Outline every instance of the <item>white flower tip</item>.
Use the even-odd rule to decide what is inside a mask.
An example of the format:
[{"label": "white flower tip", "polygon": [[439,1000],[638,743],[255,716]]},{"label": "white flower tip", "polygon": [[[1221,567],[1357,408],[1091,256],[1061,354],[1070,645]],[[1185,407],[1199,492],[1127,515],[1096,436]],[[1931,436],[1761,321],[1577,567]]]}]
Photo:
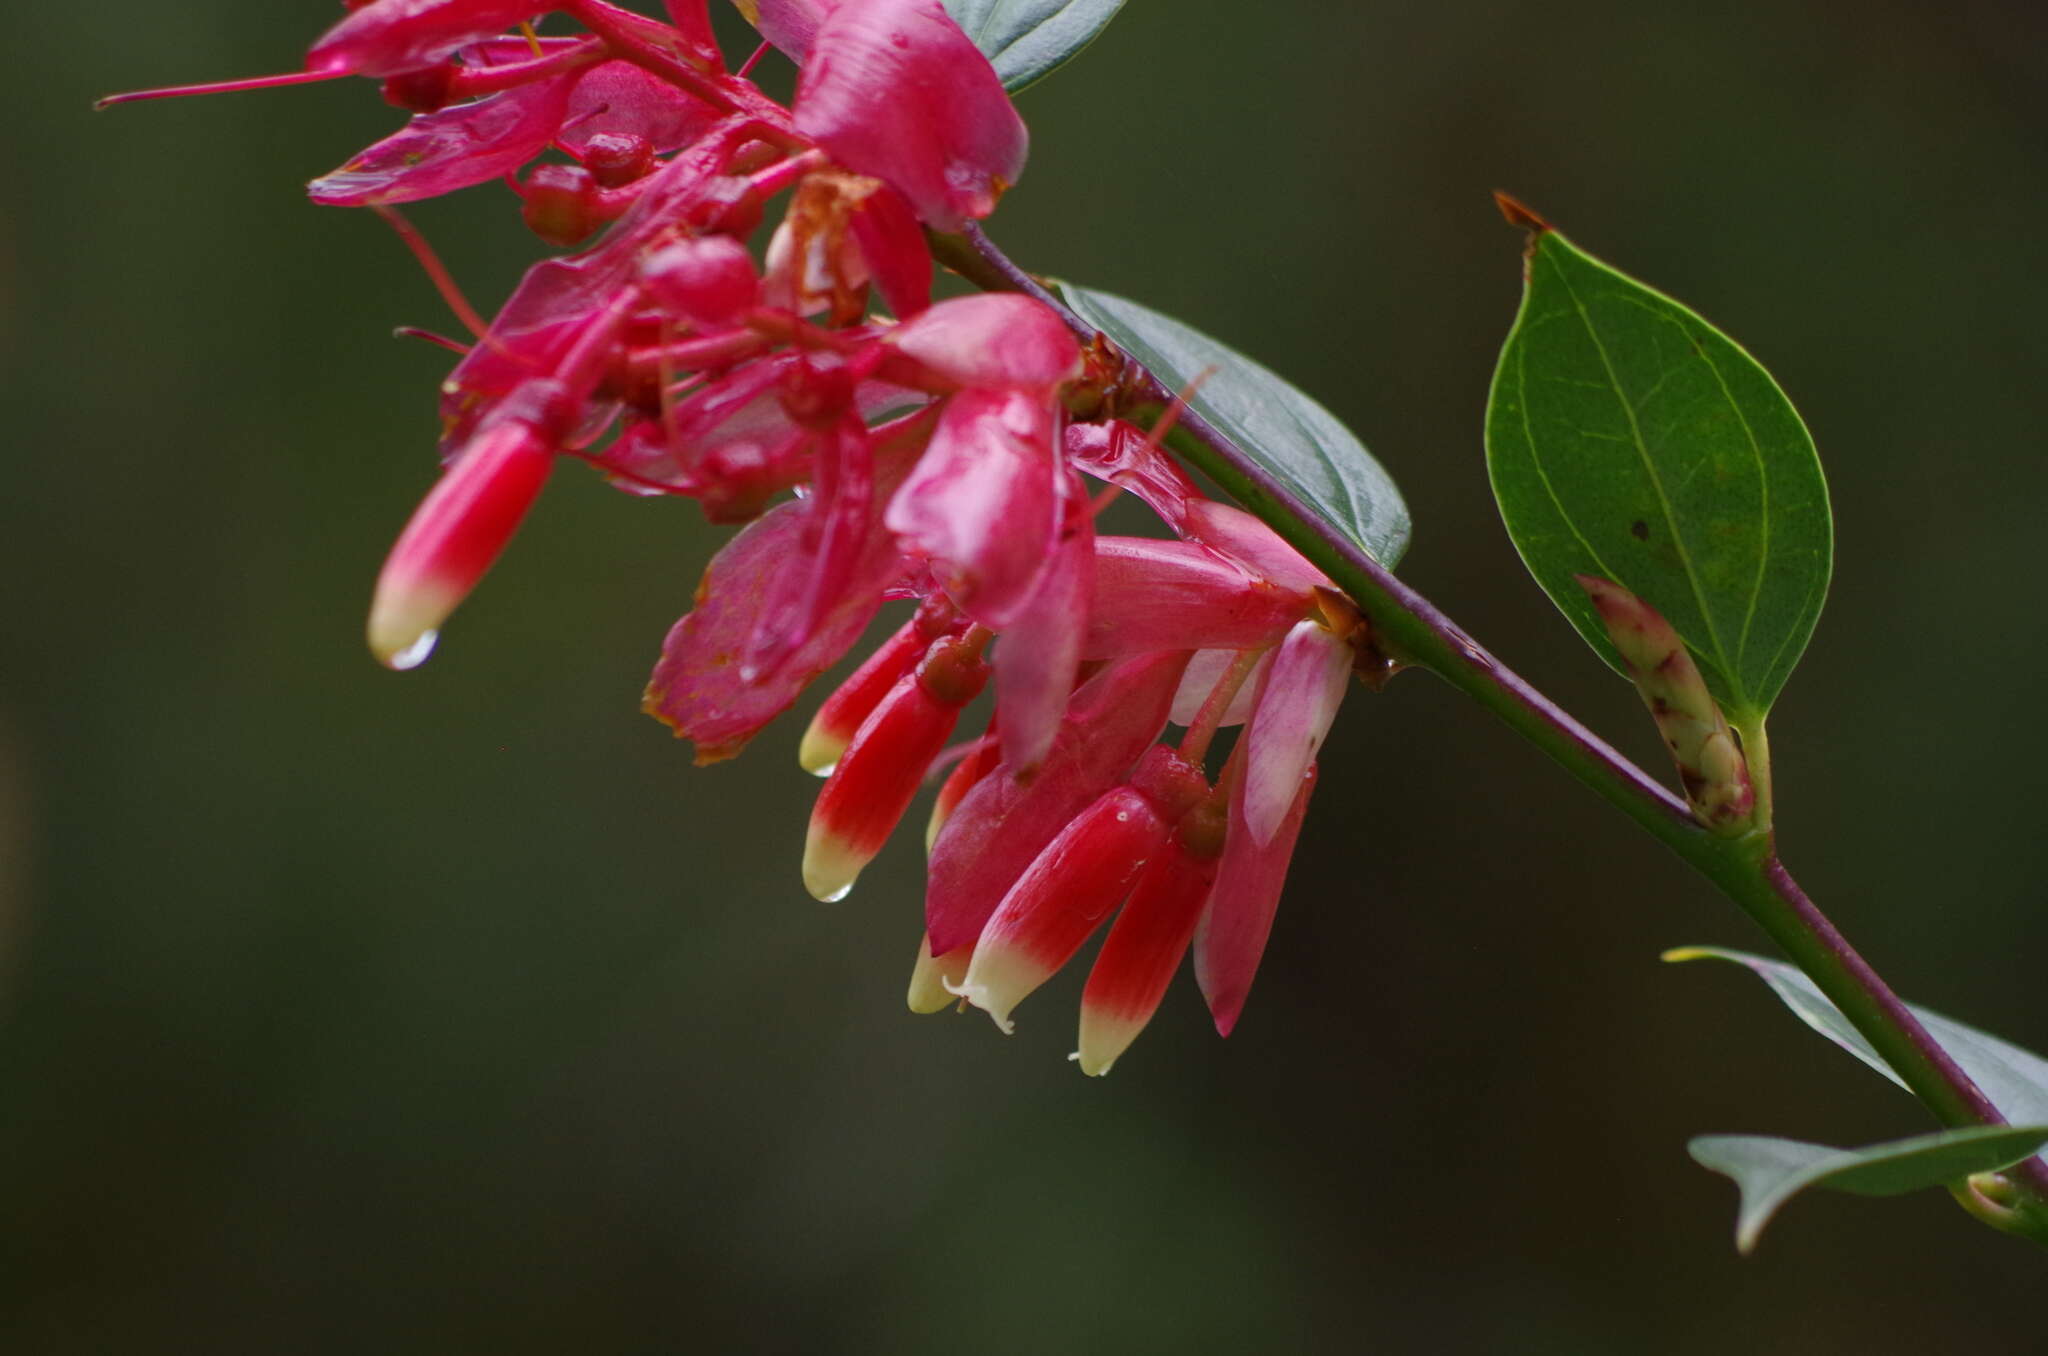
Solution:
[{"label": "white flower tip", "polygon": [[1091,1059],[1082,1051],[1078,1050],[1069,1054],[1068,1058],[1070,1062],[1079,1063],[1082,1073],[1091,1077],[1107,1076],[1116,1060],[1114,1056],[1107,1059],[1097,1058]]},{"label": "white flower tip", "polygon": [[851,850],[828,833],[814,831],[808,837],[802,864],[802,874],[805,887],[817,900],[827,903],[839,902],[850,894],[867,858]]},{"label": "white flower tip", "polygon": [[907,994],[907,1004],[911,1011],[923,1015],[933,1014],[954,1005],[956,996],[949,989],[950,982],[963,978],[971,962],[971,948],[960,948],[937,959],[931,955],[928,935],[920,943]]},{"label": "white flower tip", "polygon": [[798,762],[804,770],[818,777],[829,777],[836,767],[847,746],[848,741],[813,727],[803,735],[798,752]]},{"label": "white flower tip", "polygon": [[462,601],[463,592],[433,579],[394,577],[387,572],[375,589],[366,628],[367,643],[377,660],[393,670],[404,671],[418,666],[431,654],[437,641],[440,626]]},{"label": "white flower tip", "polygon": [[1009,1015],[1015,1004],[998,1007],[989,985],[975,982],[971,971],[969,976],[957,985],[950,981],[942,982],[949,993],[986,1012],[997,1027],[1005,1035],[1014,1035],[1014,1024]]}]

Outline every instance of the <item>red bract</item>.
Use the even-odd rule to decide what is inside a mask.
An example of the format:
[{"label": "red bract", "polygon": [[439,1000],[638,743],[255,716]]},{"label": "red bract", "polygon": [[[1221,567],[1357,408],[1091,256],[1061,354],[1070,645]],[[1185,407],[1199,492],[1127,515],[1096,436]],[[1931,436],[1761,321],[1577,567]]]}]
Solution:
[{"label": "red bract", "polygon": [[[1314,758],[1352,670],[1359,620],[1322,575],[1255,518],[1207,499],[1146,431],[1114,418],[1073,424],[1068,411],[1114,410],[1130,391],[1101,340],[1084,349],[1063,316],[1030,296],[984,295],[934,302],[926,225],[949,231],[988,213],[1023,167],[1027,136],[988,62],[934,0],[766,0],[741,7],[801,63],[793,110],[725,71],[701,0],[670,0],[666,24],[598,0],[561,0],[583,36],[506,35],[545,10],[527,0],[371,0],[314,44],[307,76],[240,82],[253,88],[348,72],[375,76],[412,121],[312,187],[318,202],[378,206],[400,229],[478,337],[441,386],[443,472],[401,533],[378,580],[369,623],[371,649],[394,668],[416,665],[516,532],[560,457],[575,457],[634,495],[691,497],[713,522],[745,524],[705,569],[693,606],[665,636],[644,705],[710,762],[733,756],[855,645],[886,602],[910,601],[917,611],[826,699],[802,740],[799,762],[826,778],[813,811],[801,873],[812,894],[835,900],[849,891],[929,781],[944,777],[928,820],[925,926],[907,1002],[931,1012],[964,997],[1009,1029],[1011,1009],[1110,923],[1082,1002],[1079,1063],[1105,1073],[1154,1014],[1193,937],[1196,973],[1221,1031],[1234,1026],[1262,952],[1315,773]],[[391,206],[513,174],[524,221],[544,241],[581,251],[537,262],[485,324]],[[1163,536],[1099,535],[1087,477],[1130,491],[1157,515]],[[992,672],[995,702],[980,736],[947,751]],[[1246,727],[1212,784],[1209,753],[1220,729]]]}]

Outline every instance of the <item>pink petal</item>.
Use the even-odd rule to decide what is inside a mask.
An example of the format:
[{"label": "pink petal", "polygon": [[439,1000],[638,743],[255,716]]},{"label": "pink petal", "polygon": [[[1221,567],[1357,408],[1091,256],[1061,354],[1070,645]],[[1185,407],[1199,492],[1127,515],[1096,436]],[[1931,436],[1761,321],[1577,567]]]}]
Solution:
[{"label": "pink petal", "polygon": [[1277,643],[1303,614],[1311,600],[1255,578],[1242,567],[1199,544],[1128,537],[1097,538],[1095,597],[1083,654],[1092,659],[1158,649],[1260,649]]},{"label": "pink petal", "polygon": [[893,330],[887,342],[939,379],[967,388],[1006,389],[1045,393],[1081,374],[1081,355],[1078,343],[1053,311],[1033,299],[1022,295],[990,293],[944,300]]},{"label": "pink petal", "polygon": [[[876,535],[810,633],[771,671],[749,681],[741,676],[742,659],[755,634],[762,609],[778,579],[800,555],[809,504],[797,500],[780,505],[742,531],[717,554],[698,589],[698,605],[670,631],[646,692],[643,709],[696,743],[700,763],[733,757],[753,735],[793,702],[806,685],[850,649],[880,606],[883,590],[902,569],[884,534]],[[875,431],[877,482],[892,485],[929,432],[930,419],[918,414]]]},{"label": "pink petal", "polygon": [[1187,659],[1183,653],[1158,653],[1128,658],[1103,670],[1077,690],[1049,754],[1031,780],[1020,780],[1007,760],[973,786],[953,812],[933,845],[927,884],[927,922],[934,948],[941,953],[972,942],[1007,891],[1053,836],[1087,805],[1119,782],[1163,728],[1172,693]]},{"label": "pink petal", "polygon": [[342,19],[314,43],[308,54],[307,70],[378,77],[394,75],[431,65],[466,44],[494,35],[517,23],[537,17],[555,6],[533,0],[373,0]]},{"label": "pink petal", "polygon": [[1242,789],[1245,821],[1256,841],[1270,843],[1296,797],[1302,779],[1323,742],[1348,687],[1353,653],[1346,643],[1312,619],[1298,623],[1275,652],[1245,736],[1247,742]]},{"label": "pink petal", "polygon": [[998,643],[995,659],[998,697],[998,726],[1002,744],[1019,770],[1034,770],[1049,751],[1075,684],[1090,607],[1094,537],[1092,507],[1077,478],[1068,472],[1064,477],[1064,523],[1063,536],[1029,600],[1015,614]]},{"label": "pink petal", "polygon": [[825,621],[863,559],[887,551],[876,518],[872,453],[865,426],[855,417],[818,435],[813,461],[812,493],[805,502],[806,523],[797,558],[788,561],[762,606],[755,633],[742,662],[742,677],[750,682],[773,671]]},{"label": "pink petal", "polygon": [[1201,491],[1172,458],[1148,443],[1145,435],[1134,426],[1120,419],[1105,422],[1069,424],[1065,442],[1068,458],[1084,473],[1131,491],[1177,533],[1181,531],[1189,504],[1202,501]]},{"label": "pink petal", "polygon": [[705,104],[628,61],[610,60],[589,69],[575,85],[563,123],[561,143],[580,157],[592,137],[610,132],[642,136],[657,151],[666,152],[694,141],[718,121],[719,114]]},{"label": "pink petal", "polygon": [[763,38],[792,59],[801,62],[806,58],[820,22],[836,0],[734,0],[743,15],[756,26]]},{"label": "pink petal", "polygon": [[1309,593],[1319,587],[1336,591],[1334,584],[1267,524],[1241,509],[1208,499],[1188,502],[1186,516],[1179,529],[1182,536],[1200,542],[1246,565],[1252,572],[1290,591]]},{"label": "pink petal", "polygon": [[[1194,655],[1176,693],[1170,721],[1186,728],[1196,719],[1215,687],[1238,657],[1239,650],[1204,649]],[[1219,728],[1241,725],[1251,712],[1259,685],[1271,660],[1271,650],[1261,655],[1239,687],[1219,724]]]},{"label": "pink petal", "polygon": [[885,524],[899,537],[904,554],[928,558],[935,576],[964,612],[990,626],[1003,627],[1028,600],[1052,551],[1058,527],[1056,496],[1058,467],[1053,448],[1056,411],[1049,400],[1012,392],[967,390],[947,399],[926,455],[887,506]]},{"label": "pink petal", "polygon": [[696,744],[699,764],[731,758],[768,722],[788,707],[811,680],[835,662],[858,639],[881,602],[878,592],[849,590],[829,616],[775,673],[753,683],[741,679],[741,659],[755,632],[760,606],[797,549],[804,530],[806,505],[792,501],[779,506],[743,530],[716,555],[700,586],[698,605],[670,631],[644,697],[642,708]]},{"label": "pink petal", "polygon": [[562,123],[574,77],[564,76],[514,88],[476,101],[413,117],[403,130],[374,144],[342,167],[309,184],[309,196],[323,205],[354,206],[415,201],[490,180],[516,169],[543,151]]},{"label": "pink petal", "polygon": [[796,125],[850,169],[886,180],[903,192],[926,222],[942,230],[958,231],[968,219],[989,215],[1001,194],[1022,173],[1028,144],[1027,132],[988,60],[934,0],[864,0],[838,5],[822,16],[810,38],[794,104]]},{"label": "pink petal", "polygon": [[1267,942],[1292,855],[1318,771],[1312,763],[1280,828],[1267,843],[1260,845],[1243,822],[1241,794],[1232,796],[1230,827],[1216,883],[1197,928],[1194,946],[1194,971],[1220,1035],[1228,1036],[1237,1023]]}]

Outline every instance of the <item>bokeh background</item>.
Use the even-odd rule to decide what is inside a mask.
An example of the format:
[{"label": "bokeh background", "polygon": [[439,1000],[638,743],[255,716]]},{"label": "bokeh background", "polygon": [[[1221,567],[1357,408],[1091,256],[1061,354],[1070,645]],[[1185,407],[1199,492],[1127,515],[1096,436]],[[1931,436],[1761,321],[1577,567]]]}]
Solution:
[{"label": "bokeh background", "polygon": [[[704,770],[635,708],[644,672],[718,538],[687,504],[631,501],[570,470],[423,671],[393,677],[362,653],[359,624],[379,557],[432,473],[433,395],[446,355],[387,337],[394,323],[447,324],[425,282],[374,218],[307,206],[298,188],[396,121],[361,84],[89,113],[101,91],[290,68],[332,5],[242,0],[175,6],[40,6],[0,81],[0,395],[11,449],[0,536],[0,1348],[9,1352],[252,1351],[1246,1351],[1802,1353],[2039,1349],[2040,1256],[1968,1223],[1943,1196],[1797,1201],[1747,1261],[1730,1248],[1733,1190],[1685,1158],[1689,1134],[1735,1130],[1858,1143],[1924,1129],[1917,1107],[1804,1031],[1737,970],[1658,964],[1673,943],[1764,944],[1730,905],[1450,690],[1421,675],[1347,704],[1265,969],[1240,1032],[1218,1042],[1187,982],[1110,1080],[1084,1081],[1067,1062],[1078,974],[1027,1004],[1009,1041],[978,1017],[912,1019],[900,1001],[917,933],[919,854],[898,843],[840,906],[811,903],[795,876],[809,793],[787,719],[737,763]],[[1025,96],[1034,162],[993,226],[1019,260],[1172,310],[1287,373],[1353,425],[1405,484],[1419,528],[1404,572],[1511,663],[1645,758],[1656,753],[1631,692],[1594,661],[1520,570],[1488,498],[1479,435],[1490,365],[1518,300],[1518,245],[1486,195],[1511,188],[1596,251],[1694,304],[1752,348],[1791,391],[1821,443],[1840,516],[1835,596],[1774,720],[1787,859],[1903,992],[2047,1050],[2042,564],[2048,10],[2023,0],[1271,4],[1137,0],[1083,60]],[[494,304],[541,249],[493,185],[415,212],[477,299]]]}]

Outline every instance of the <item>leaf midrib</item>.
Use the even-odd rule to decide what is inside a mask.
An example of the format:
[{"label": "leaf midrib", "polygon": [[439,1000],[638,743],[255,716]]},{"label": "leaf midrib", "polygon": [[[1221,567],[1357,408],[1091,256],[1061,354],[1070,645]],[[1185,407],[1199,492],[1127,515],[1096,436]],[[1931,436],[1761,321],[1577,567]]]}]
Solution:
[{"label": "leaf midrib", "polygon": [[[1566,270],[1553,259],[1551,265],[1585,330],[1606,373],[1610,387],[1629,424],[1631,440],[1654,489],[1669,532],[1711,644],[1712,657],[1731,687],[1731,696],[1740,704],[1747,704],[1739,675],[1730,667],[1722,640],[1708,604],[1659,472],[1647,450],[1636,411],[1623,388],[1604,343]],[[1532,446],[1532,455],[1541,463],[1541,454]]]}]

